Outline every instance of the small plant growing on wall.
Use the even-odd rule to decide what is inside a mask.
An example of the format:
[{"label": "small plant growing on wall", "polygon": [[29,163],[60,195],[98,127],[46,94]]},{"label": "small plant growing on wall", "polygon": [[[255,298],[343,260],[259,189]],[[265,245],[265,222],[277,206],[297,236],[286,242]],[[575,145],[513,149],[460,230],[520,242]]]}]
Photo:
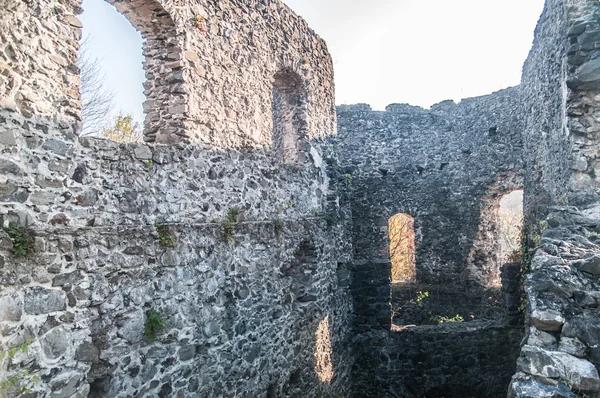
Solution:
[{"label": "small plant growing on wall", "polygon": [[239,221],[239,217],[242,215],[242,210],[235,208],[230,208],[227,212],[224,219],[221,224],[224,230],[224,239],[229,243],[234,243],[235,241],[233,237],[233,234]]},{"label": "small plant growing on wall", "polygon": [[446,323],[451,323],[464,322],[464,318],[460,315],[458,314],[453,317],[439,316],[441,315],[433,316],[432,315],[431,320],[439,324]]},{"label": "small plant growing on wall", "polygon": [[348,192],[351,196],[354,191],[353,185],[352,182],[352,175],[348,173],[346,173],[345,175],[344,173],[344,178]]},{"label": "small plant growing on wall", "polygon": [[24,257],[33,252],[34,248],[34,240],[33,231],[29,228],[25,226],[20,228],[15,222],[10,222],[8,227],[3,227],[4,233],[5,231],[13,243],[12,254],[16,257]]},{"label": "small plant growing on wall", "polygon": [[165,329],[166,324],[160,313],[158,313],[155,309],[151,309],[146,312],[146,321],[144,327],[144,335],[149,339],[153,341],[156,340],[157,335]]},{"label": "small plant growing on wall", "polygon": [[162,247],[168,247],[170,248],[175,247],[176,242],[176,238],[173,233],[169,227],[156,221],[155,221],[154,225],[159,237],[159,245]]}]

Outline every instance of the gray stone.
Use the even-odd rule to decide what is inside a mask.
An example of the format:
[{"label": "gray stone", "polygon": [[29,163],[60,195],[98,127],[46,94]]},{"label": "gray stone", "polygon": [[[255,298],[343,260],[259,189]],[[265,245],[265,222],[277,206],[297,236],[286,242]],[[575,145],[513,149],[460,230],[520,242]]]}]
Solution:
[{"label": "gray stone", "polygon": [[[79,386],[82,377],[75,375],[69,379],[67,383],[61,383],[58,391],[54,391],[50,397],[51,398],[66,398],[87,397],[87,395],[81,395],[87,390],[89,390],[89,385],[86,389],[84,385],[80,387]],[[56,389],[59,386],[55,386]]]},{"label": "gray stone", "polygon": [[572,355],[583,359],[586,355],[587,348],[583,343],[576,338],[571,338],[562,336],[560,340],[558,350]]},{"label": "gray stone", "polygon": [[36,205],[50,205],[55,203],[57,198],[57,194],[51,191],[36,191],[31,194],[29,198],[32,203]]},{"label": "gray stone", "polygon": [[175,252],[171,250],[167,250],[162,256],[162,264],[166,266],[178,266],[181,264],[181,260],[179,255]]},{"label": "gray stone", "polygon": [[84,207],[90,207],[95,205],[98,200],[98,191],[95,189],[88,189],[76,197],[76,203],[81,206]]},{"label": "gray stone", "polygon": [[52,283],[52,287],[61,287],[67,285],[73,285],[80,281],[84,278],[81,271],[80,270],[74,271],[70,273],[66,273],[60,274],[54,277]]},{"label": "gray stone", "polygon": [[577,397],[566,385],[561,383],[554,386],[541,383],[533,379],[529,379],[511,383],[507,398],[575,398]]},{"label": "gray stone", "polygon": [[551,332],[560,330],[565,321],[565,319],[561,313],[555,310],[541,310],[535,309],[531,315],[531,325],[535,326],[538,329]]},{"label": "gray stone", "polygon": [[48,163],[48,166],[49,170],[64,174],[69,170],[69,161],[53,160]]},{"label": "gray stone", "polygon": [[590,347],[600,345],[600,321],[596,319],[592,319],[583,317],[575,317],[566,322],[562,331],[562,336],[572,338],[576,338],[585,344]]},{"label": "gray stone", "polygon": [[8,160],[2,159],[0,159],[0,173],[3,174],[7,174],[18,175],[22,172],[19,166],[13,162]]},{"label": "gray stone", "polygon": [[579,264],[579,270],[593,275],[595,276],[599,276],[600,274],[600,257],[596,256],[593,256],[593,257],[583,260]]},{"label": "gray stone", "polygon": [[0,144],[8,146],[13,146],[17,144],[16,140],[12,131],[8,130],[2,130],[4,131],[0,131]]},{"label": "gray stone", "polygon": [[600,57],[584,64],[580,69],[577,75],[578,80],[582,83],[591,84],[600,82]]},{"label": "gray stone", "polygon": [[143,310],[139,309],[138,310],[134,310],[127,313],[118,321],[120,326],[117,332],[117,335],[130,342],[133,343],[141,341],[144,337],[144,326],[146,318]]},{"label": "gray stone", "polygon": [[527,344],[532,346],[543,347],[551,347],[557,345],[557,340],[554,336],[547,332],[541,331],[536,328],[532,326],[529,330],[529,335]]},{"label": "gray stone", "polygon": [[44,144],[43,148],[56,154],[62,156],[66,155],[68,149],[68,145],[63,141],[58,140],[54,139],[47,139]]},{"label": "gray stone", "polygon": [[64,329],[60,327],[56,327],[46,334],[44,336],[40,341],[41,346],[44,353],[48,358],[52,359],[56,359],[65,354],[70,346],[70,336],[66,333]]},{"label": "gray stone", "polygon": [[134,153],[136,158],[138,159],[145,160],[151,160],[153,155],[152,152],[148,146],[136,146],[134,149]]},{"label": "gray stone", "polygon": [[562,352],[547,351],[537,347],[526,346],[522,348],[519,366],[520,370],[530,375],[565,380],[567,384],[578,390],[587,391],[600,391],[600,377],[594,365],[588,361],[573,356]]},{"label": "gray stone", "polygon": [[62,290],[48,289],[41,287],[31,287],[25,289],[24,307],[27,314],[35,315],[46,314],[53,312],[62,311],[66,310],[66,295]]},{"label": "gray stone", "polygon": [[195,355],[196,350],[196,346],[192,345],[188,345],[186,346],[182,346],[179,350],[179,359],[182,361],[187,361],[193,359]]},{"label": "gray stone", "polygon": [[23,299],[18,294],[14,293],[9,295],[0,296],[0,322],[6,322],[4,321],[15,322],[20,322],[23,311]]},{"label": "gray stone", "polygon": [[0,199],[4,201],[9,201],[13,194],[17,191],[17,187],[13,184],[8,183],[6,184],[0,184]]},{"label": "gray stone", "polygon": [[97,347],[93,343],[89,342],[82,342],[78,347],[75,354],[75,359],[79,361],[86,362],[95,363],[99,361],[99,351]]}]

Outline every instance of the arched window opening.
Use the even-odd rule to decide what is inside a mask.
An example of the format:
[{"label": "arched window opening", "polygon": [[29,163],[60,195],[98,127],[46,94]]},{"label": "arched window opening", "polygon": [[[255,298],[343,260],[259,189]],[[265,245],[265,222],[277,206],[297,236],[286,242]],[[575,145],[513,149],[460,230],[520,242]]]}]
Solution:
[{"label": "arched window opening", "polygon": [[273,100],[272,104],[273,126],[273,136],[272,140],[274,152],[281,161],[286,164],[290,164],[302,162],[305,157],[307,128],[306,119],[306,91],[301,77],[296,73],[289,69],[284,69],[274,75],[273,86]]},{"label": "arched window opening", "polygon": [[521,234],[523,226],[523,190],[517,190],[505,195],[500,199],[498,213],[498,230],[499,246],[498,263],[500,266],[506,263],[519,261],[522,253],[521,240]]},{"label": "arched window opening", "polygon": [[392,283],[408,283],[416,281],[415,237],[413,217],[400,213],[395,215],[388,220],[388,227],[390,244],[389,248],[392,267],[391,274]]},{"label": "arched window opening", "polygon": [[[173,19],[156,0],[141,0],[136,2],[125,0],[83,0],[82,5],[84,11],[80,17],[83,24],[83,31],[77,65],[80,70],[80,90],[82,105],[82,135],[90,135],[108,138],[121,142],[161,141],[161,136],[181,134],[182,124],[182,115],[185,111],[186,98],[181,86],[183,81],[182,64],[175,61],[180,58],[180,51]],[[163,137],[162,142],[169,142]]]},{"label": "arched window opening", "polygon": [[502,286],[501,269],[505,263],[521,261],[521,247],[520,236],[523,223],[523,191],[519,189],[513,190],[499,189],[493,185],[488,195],[482,197],[481,204],[478,231],[469,254],[468,265],[468,271],[472,280],[484,287],[490,289],[498,289]]}]

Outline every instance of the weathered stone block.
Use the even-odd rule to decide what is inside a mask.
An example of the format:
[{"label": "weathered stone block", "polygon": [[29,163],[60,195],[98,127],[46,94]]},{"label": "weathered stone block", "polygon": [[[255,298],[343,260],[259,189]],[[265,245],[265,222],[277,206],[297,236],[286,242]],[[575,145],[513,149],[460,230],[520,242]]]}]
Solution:
[{"label": "weathered stone block", "polygon": [[99,361],[99,351],[97,347],[93,343],[89,342],[84,342],[79,345],[76,351],[75,355],[75,359],[79,361],[86,362],[90,362],[95,363]]},{"label": "weathered stone block", "polygon": [[15,293],[3,296],[0,296],[0,322],[8,321],[13,322],[20,322],[23,311],[23,300],[21,296]]},{"label": "weathered stone block", "polygon": [[70,339],[70,335],[61,327],[56,327],[46,334],[40,341],[41,346],[44,353],[48,358],[53,359],[57,359],[62,355],[66,353],[71,344]]},{"label": "weathered stone block", "polygon": [[564,323],[565,323],[565,319],[561,313],[557,311],[548,309],[549,310],[541,310],[535,309],[531,315],[531,324],[540,330],[552,332],[555,331],[559,331]]},{"label": "weathered stone block", "polygon": [[143,160],[148,160],[152,159],[152,152],[148,146],[136,146],[134,149],[135,158]]},{"label": "weathered stone block", "polygon": [[520,370],[531,375],[564,380],[575,389],[585,391],[600,391],[600,377],[596,368],[593,364],[587,361],[562,352],[548,351],[537,347],[525,346],[522,350],[518,365]]},{"label": "weathered stone block", "polygon": [[66,295],[62,290],[48,289],[41,287],[32,287],[25,289],[24,306],[26,314],[37,315],[66,310]]}]

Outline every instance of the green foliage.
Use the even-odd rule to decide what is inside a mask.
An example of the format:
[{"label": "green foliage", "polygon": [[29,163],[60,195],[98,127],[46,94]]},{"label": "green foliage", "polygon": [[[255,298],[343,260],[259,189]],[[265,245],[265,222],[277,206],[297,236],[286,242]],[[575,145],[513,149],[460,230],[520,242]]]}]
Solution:
[{"label": "green foliage", "polygon": [[352,175],[348,173],[346,173],[345,175],[344,173],[344,178],[349,194],[352,194],[354,190],[352,183]]},{"label": "green foliage", "polygon": [[542,235],[548,228],[548,222],[545,220],[539,222],[535,228],[531,228],[533,229],[530,233],[530,239],[534,249],[535,250],[541,246],[542,240]]},{"label": "green foliage", "polygon": [[427,291],[418,291],[415,297],[410,300],[404,304],[393,309],[392,312],[392,317],[396,317],[400,312],[402,310],[408,307],[409,306],[415,305],[419,307],[422,307],[424,301],[428,298],[429,298],[429,292]]},{"label": "green foliage", "polygon": [[449,323],[464,322],[464,318],[459,314],[457,314],[453,317],[449,317],[437,315],[438,316],[432,316],[431,319],[433,322],[437,322],[439,324],[445,323]]},{"label": "green foliage", "polygon": [[422,302],[427,298],[429,297],[429,292],[425,291],[426,292],[420,291],[417,294],[417,298],[416,296],[415,301],[418,306],[422,306]]},{"label": "green foliage", "polygon": [[105,130],[103,134],[105,137],[118,142],[125,143],[141,142],[143,135],[139,126],[133,119],[132,115],[127,115],[119,114],[116,118],[113,125]]},{"label": "green foliage", "polygon": [[154,226],[159,236],[159,245],[162,247],[171,247],[169,248],[175,247],[176,239],[171,230],[168,226],[162,224],[155,220]]},{"label": "green foliage", "polygon": [[15,222],[11,222],[8,227],[3,227],[3,230],[7,233],[11,240],[13,245],[12,254],[16,257],[24,257],[33,252],[34,248],[34,240],[33,231],[25,226],[20,228]]},{"label": "green foliage", "polygon": [[152,169],[153,165],[153,160],[148,160],[143,162],[146,168],[151,169]]},{"label": "green foliage", "polygon": [[[32,373],[27,369],[18,369],[18,371],[14,375],[6,379],[0,380],[0,396],[19,396],[23,394],[30,393],[32,385],[40,381],[39,375]],[[19,352],[23,353],[27,353],[30,345],[34,342],[34,339],[28,339],[23,343],[10,349],[4,351],[0,351],[0,362],[6,358],[12,360]]]},{"label": "green foliage", "polygon": [[28,352],[29,346],[36,340],[32,339],[28,339],[23,343],[8,350],[4,351],[0,351],[0,361],[3,360],[8,357],[9,359],[13,359],[18,352],[22,352],[24,353]]},{"label": "green foliage", "polygon": [[166,325],[165,321],[160,314],[155,309],[151,309],[146,312],[146,321],[144,327],[144,335],[149,339],[153,341],[156,339],[157,335],[165,329]]},{"label": "green foliage", "polygon": [[233,234],[239,221],[239,218],[243,212],[243,211],[237,208],[232,208],[227,211],[224,219],[221,223],[224,230],[224,239],[229,243],[235,243],[233,236]]}]

